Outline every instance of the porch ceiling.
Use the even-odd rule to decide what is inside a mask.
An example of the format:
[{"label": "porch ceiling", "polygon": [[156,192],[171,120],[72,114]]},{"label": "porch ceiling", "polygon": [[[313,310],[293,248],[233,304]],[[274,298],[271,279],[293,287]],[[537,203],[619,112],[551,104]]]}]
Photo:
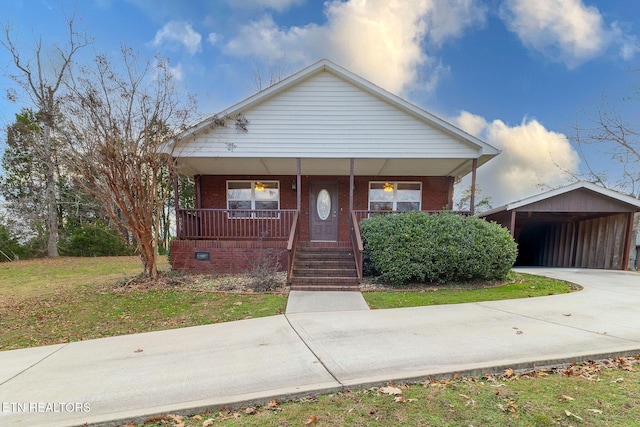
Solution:
[{"label": "porch ceiling", "polygon": [[[450,176],[459,177],[470,173],[472,169],[472,160],[445,158],[413,159],[401,158],[393,159],[359,158],[354,160],[354,174],[360,176]],[[197,175],[297,175],[297,170],[296,158],[198,158],[190,157],[177,159],[180,173],[190,176]],[[301,175],[350,175],[350,160],[342,158],[301,158]],[[487,160],[481,157],[478,162],[479,166]]]}]

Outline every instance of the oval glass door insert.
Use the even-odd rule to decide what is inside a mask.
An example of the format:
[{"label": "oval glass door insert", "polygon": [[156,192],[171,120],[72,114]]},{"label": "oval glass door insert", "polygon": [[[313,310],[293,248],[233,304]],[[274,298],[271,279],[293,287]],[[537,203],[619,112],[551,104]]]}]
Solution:
[{"label": "oval glass door insert", "polygon": [[323,189],[319,191],[317,198],[317,211],[319,219],[324,221],[329,217],[331,210],[331,198],[329,193],[327,189]]}]

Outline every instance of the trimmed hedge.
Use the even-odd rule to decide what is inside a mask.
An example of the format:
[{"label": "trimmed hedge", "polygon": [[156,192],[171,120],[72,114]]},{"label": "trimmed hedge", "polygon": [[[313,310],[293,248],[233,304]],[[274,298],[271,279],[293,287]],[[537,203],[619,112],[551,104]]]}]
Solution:
[{"label": "trimmed hedge", "polygon": [[391,285],[400,286],[410,281],[434,283],[468,282],[478,280],[499,280],[504,278],[514,264],[517,254],[517,245],[507,230],[499,225],[476,217],[467,217],[450,212],[431,214],[420,212],[411,212],[401,214],[377,215],[362,221],[361,225],[365,254],[369,270]]}]

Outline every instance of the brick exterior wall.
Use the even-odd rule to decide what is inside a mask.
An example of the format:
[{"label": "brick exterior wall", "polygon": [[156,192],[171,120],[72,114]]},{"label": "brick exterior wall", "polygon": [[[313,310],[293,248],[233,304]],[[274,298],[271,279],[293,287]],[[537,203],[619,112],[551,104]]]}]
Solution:
[{"label": "brick exterior wall", "polygon": [[[354,210],[368,210],[368,193],[370,181],[409,181],[422,183],[422,210],[442,210],[450,207],[452,203],[453,185],[453,178],[449,177],[391,176],[355,176],[354,181]],[[226,180],[247,180],[280,181],[280,209],[297,209],[297,192],[292,189],[292,183],[296,181],[296,176],[257,176],[233,175],[231,176],[200,176],[200,189],[196,193],[202,195],[199,206],[204,209],[227,209],[226,192]],[[309,184],[313,181],[338,182],[339,228],[339,241],[349,241],[349,176],[302,176],[301,198],[300,237],[303,242],[309,240]]]},{"label": "brick exterior wall", "polygon": [[[234,273],[246,271],[261,257],[267,256],[276,257],[283,271],[287,266],[286,241],[181,240],[171,242],[171,262],[173,269],[185,271],[219,273]],[[355,176],[354,181],[354,210],[368,210],[368,193],[370,181],[409,181],[422,183],[422,210],[442,210],[452,206],[453,178],[449,177],[389,176]],[[296,176],[258,176],[230,175],[228,176],[201,176],[196,181],[199,187],[195,193],[200,196],[195,205],[203,209],[227,209],[226,190],[226,180],[256,180],[280,182],[280,209],[297,209],[297,191],[292,189],[292,185],[296,180]],[[342,245],[350,241],[349,232],[349,176],[302,176],[301,195],[300,230],[300,242],[309,241],[309,184],[317,181],[338,183],[338,216],[339,220],[338,239]],[[209,252],[209,260],[196,260],[195,252]]]},{"label": "brick exterior wall", "polygon": [[[248,271],[259,262],[266,258],[272,258],[268,261],[278,261],[279,271],[286,271],[288,259],[288,254],[286,249],[287,241],[272,241],[268,242],[254,241],[223,241],[201,240],[173,240],[171,244],[170,260],[173,269],[183,271],[198,273],[206,273],[227,274],[240,273]],[[196,252],[209,254],[209,260],[202,260],[196,259]]]}]

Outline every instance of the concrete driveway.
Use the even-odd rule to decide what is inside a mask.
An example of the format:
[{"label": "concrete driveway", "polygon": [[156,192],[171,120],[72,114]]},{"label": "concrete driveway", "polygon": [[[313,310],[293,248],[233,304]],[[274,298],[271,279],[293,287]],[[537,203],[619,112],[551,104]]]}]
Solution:
[{"label": "concrete driveway", "polygon": [[61,426],[94,423],[113,425],[167,413],[191,413],[201,409],[289,398],[381,383],[388,381],[420,380],[429,376],[444,376],[502,371],[506,367],[523,368],[640,352],[640,274],[629,272],[565,269],[518,269],[581,284],[585,290],[571,294],[516,300],[388,310],[371,310],[296,312],[267,318],[103,339],[30,349],[0,352],[0,426]]}]

